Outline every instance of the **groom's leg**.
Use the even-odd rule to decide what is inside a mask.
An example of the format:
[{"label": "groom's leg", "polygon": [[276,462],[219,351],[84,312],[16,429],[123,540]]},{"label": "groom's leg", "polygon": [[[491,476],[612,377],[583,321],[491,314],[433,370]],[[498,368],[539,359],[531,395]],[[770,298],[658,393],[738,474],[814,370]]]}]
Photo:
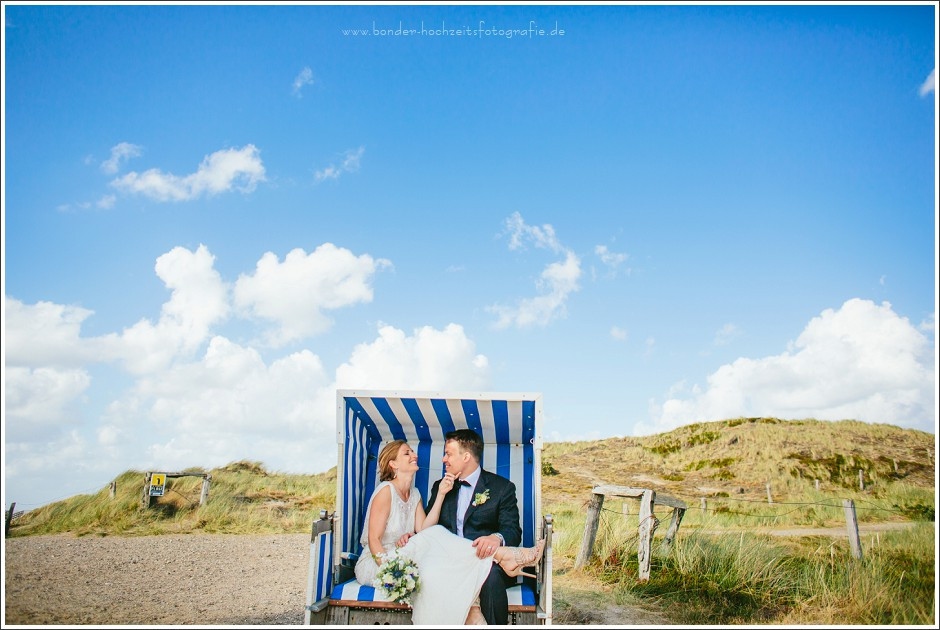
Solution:
[{"label": "groom's leg", "polygon": [[480,592],[481,611],[488,625],[508,625],[508,598],[506,589],[508,578],[500,566],[494,562],[491,571]]}]

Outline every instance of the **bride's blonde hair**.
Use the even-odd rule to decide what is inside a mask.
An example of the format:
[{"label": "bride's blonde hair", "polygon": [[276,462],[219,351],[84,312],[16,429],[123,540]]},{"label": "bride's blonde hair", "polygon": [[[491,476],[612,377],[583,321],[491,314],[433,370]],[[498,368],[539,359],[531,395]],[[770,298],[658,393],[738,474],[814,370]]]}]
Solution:
[{"label": "bride's blonde hair", "polygon": [[386,445],[379,454],[378,463],[380,474],[380,481],[389,481],[395,477],[395,472],[390,466],[391,461],[397,458],[401,446],[407,443],[405,440],[394,440]]}]

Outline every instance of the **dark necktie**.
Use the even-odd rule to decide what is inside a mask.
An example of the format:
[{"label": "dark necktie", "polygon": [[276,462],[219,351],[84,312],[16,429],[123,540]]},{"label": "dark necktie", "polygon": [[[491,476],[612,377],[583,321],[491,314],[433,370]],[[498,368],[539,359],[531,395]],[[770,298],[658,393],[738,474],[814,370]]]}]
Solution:
[{"label": "dark necktie", "polygon": [[459,485],[469,487],[472,485],[467,481],[465,480],[460,480],[459,483]]}]

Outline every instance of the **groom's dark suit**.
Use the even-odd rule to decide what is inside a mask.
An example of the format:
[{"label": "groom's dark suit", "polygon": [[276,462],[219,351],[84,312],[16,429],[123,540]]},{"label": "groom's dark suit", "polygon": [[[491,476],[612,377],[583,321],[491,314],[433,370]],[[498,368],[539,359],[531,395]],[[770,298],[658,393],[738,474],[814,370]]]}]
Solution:
[{"label": "groom's dark suit", "polygon": [[[520,521],[515,486],[510,480],[481,469],[481,473],[476,485],[472,490],[472,500],[464,516],[463,537],[472,540],[499,532],[508,546],[519,546],[521,539]],[[505,589],[515,581],[506,575],[498,564],[494,562],[491,572],[480,592],[481,611],[489,625],[506,625],[508,621],[508,599]],[[456,534],[458,494],[460,486],[458,482],[445,496],[438,523]],[[432,487],[428,505],[433,505],[437,496],[440,479]],[[483,503],[473,500],[488,490],[490,495]]]}]

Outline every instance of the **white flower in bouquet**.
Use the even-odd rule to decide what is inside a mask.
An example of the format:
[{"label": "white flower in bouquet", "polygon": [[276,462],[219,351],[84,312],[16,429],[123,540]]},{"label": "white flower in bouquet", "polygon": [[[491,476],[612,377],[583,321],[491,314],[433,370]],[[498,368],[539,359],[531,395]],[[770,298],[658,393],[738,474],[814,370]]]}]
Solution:
[{"label": "white flower in bouquet", "polygon": [[412,605],[411,596],[420,588],[420,580],[416,563],[410,558],[401,554],[398,549],[386,556],[379,568],[377,574],[372,583],[377,588],[383,591],[387,598],[398,603]]}]

